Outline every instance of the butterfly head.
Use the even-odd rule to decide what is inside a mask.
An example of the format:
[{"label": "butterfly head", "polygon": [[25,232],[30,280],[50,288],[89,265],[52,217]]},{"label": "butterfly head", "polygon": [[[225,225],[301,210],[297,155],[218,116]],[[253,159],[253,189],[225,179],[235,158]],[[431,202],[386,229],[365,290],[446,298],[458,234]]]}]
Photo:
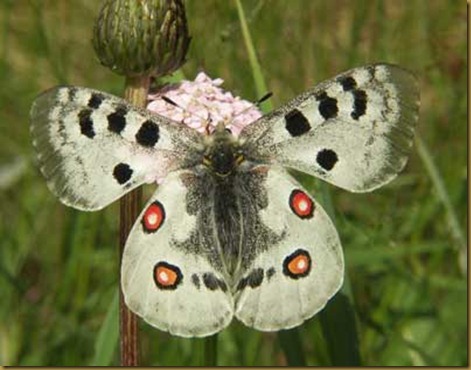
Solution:
[{"label": "butterfly head", "polygon": [[205,154],[203,158],[203,164],[208,168],[217,176],[223,178],[228,176],[234,172],[239,165],[243,162],[244,158],[239,146],[237,139],[232,135],[231,131],[224,126],[221,122],[209,138],[206,148]]}]

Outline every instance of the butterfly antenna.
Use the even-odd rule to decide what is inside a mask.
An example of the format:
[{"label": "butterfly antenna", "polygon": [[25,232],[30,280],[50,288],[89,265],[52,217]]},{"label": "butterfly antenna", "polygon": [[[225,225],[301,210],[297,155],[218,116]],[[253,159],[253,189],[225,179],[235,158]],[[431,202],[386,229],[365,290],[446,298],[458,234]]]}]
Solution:
[{"label": "butterfly antenna", "polygon": [[211,118],[209,112],[208,113],[208,117],[205,118],[193,112],[191,112],[174,101],[166,96],[162,95],[164,96],[161,96],[161,99],[165,101],[165,102],[178,108],[184,112],[190,115],[195,116],[201,119],[201,120],[211,122]]},{"label": "butterfly antenna", "polygon": [[[268,92],[259,99],[253,104],[255,107],[260,108],[260,105],[271,97],[273,94],[272,92]],[[253,108],[253,106],[249,106],[236,114],[236,117],[245,113],[249,110]]]},{"label": "butterfly antenna", "polygon": [[255,102],[255,104],[258,107],[260,107],[261,104],[273,96],[273,94],[272,92],[268,92]]},{"label": "butterfly antenna", "polygon": [[161,96],[161,99],[170,104],[183,110],[184,110],[184,108],[180,106],[175,102],[171,99],[166,96]]}]

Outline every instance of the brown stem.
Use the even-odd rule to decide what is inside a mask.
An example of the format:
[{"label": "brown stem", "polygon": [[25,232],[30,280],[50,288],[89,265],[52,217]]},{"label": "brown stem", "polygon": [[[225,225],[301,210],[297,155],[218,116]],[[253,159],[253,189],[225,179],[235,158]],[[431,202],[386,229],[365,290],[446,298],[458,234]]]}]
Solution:
[{"label": "brown stem", "polygon": [[[138,366],[139,361],[137,316],[129,310],[125,304],[122,291],[120,288],[120,346],[121,366]],[[139,188],[123,196],[120,201],[120,216],[119,239],[120,261],[128,235],[141,210],[142,189]],[[147,96],[150,80],[148,76],[142,77],[127,77],[124,95],[125,99],[136,106],[142,107],[146,107]]]}]

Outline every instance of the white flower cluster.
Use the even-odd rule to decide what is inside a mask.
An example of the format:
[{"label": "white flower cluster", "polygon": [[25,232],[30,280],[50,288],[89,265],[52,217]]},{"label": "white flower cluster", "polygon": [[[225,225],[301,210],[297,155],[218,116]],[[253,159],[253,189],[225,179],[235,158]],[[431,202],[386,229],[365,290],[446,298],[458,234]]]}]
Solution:
[{"label": "white flower cluster", "polygon": [[[213,80],[204,73],[200,72],[194,81],[183,80],[182,82],[166,86],[155,94],[149,95],[147,109],[153,112],[182,123],[203,133],[212,133],[219,122],[223,122],[226,127],[231,130],[232,133],[237,136],[243,128],[257,119],[262,115],[259,109],[254,104],[239,97],[235,97],[229,92],[224,91],[220,86],[224,81],[219,78]],[[178,105],[176,106],[162,99],[163,95]]]}]

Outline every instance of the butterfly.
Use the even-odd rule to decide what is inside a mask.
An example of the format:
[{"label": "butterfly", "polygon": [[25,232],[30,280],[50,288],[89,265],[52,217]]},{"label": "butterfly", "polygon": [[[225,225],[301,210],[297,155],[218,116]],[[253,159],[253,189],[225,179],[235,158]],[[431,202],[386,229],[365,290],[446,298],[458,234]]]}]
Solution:
[{"label": "butterfly", "polygon": [[40,168],[52,192],[66,205],[85,211],[99,210],[140,185],[165,178],[147,203],[135,223],[126,242],[121,269],[121,283],[126,303],[130,309],[155,328],[183,337],[201,337],[213,334],[228,326],[234,317],[250,327],[263,331],[275,331],[298,326],[321,310],[341,287],[344,275],[344,260],[338,233],[325,211],[288,171],[293,168],[352,192],[369,192],[389,182],[405,167],[418,118],[419,94],[415,76],[396,65],[376,64],[352,69],[318,85],[244,128],[237,138],[220,123],[211,135],[204,135],[182,124],[133,106],[122,99],[103,92],[81,87],[56,87],[41,94],[34,102],[31,111],[31,132]]}]

